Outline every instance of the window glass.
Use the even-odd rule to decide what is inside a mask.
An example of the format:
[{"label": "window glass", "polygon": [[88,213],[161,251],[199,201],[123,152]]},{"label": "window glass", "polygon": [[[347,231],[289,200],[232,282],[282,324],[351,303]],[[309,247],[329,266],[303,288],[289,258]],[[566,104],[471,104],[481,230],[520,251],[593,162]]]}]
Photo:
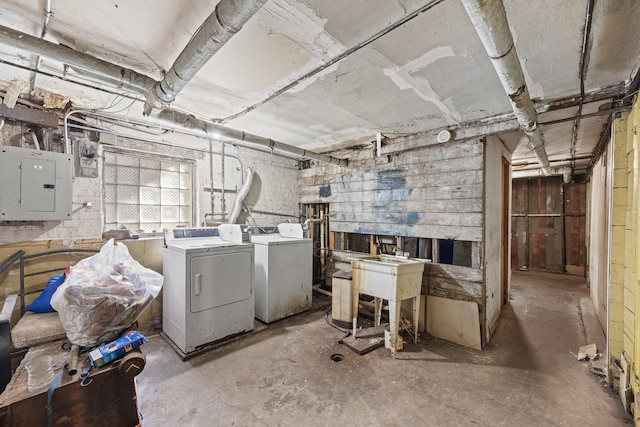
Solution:
[{"label": "window glass", "polygon": [[176,160],[170,160],[137,154],[106,151],[104,157],[104,185],[105,230],[117,229],[124,226],[138,233],[149,233],[158,232],[167,227],[192,226],[193,207],[192,179],[193,163]]}]

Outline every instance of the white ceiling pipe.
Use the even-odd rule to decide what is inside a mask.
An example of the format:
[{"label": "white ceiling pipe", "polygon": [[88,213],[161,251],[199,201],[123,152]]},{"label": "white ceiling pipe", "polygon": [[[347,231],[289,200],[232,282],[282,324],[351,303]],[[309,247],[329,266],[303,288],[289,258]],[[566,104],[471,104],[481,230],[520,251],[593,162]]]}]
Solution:
[{"label": "white ceiling pipe", "polygon": [[[0,42],[35,54],[54,59],[70,66],[84,69],[92,72],[105,83],[111,85],[116,84],[143,96],[158,82],[145,75],[74,50],[0,25]],[[213,132],[217,133],[232,140],[243,141],[248,148],[264,147],[298,157],[312,159],[327,163],[343,166],[347,166],[348,161],[302,149],[280,142],[216,125],[202,120],[198,120],[194,116],[173,110],[166,110],[158,112],[158,118],[187,129],[198,130],[206,137],[210,137]]]},{"label": "white ceiling pipe", "polygon": [[501,82],[511,102],[513,110],[519,123],[529,140],[528,147],[533,150],[544,173],[548,175],[551,171],[546,151],[544,147],[544,139],[538,127],[538,117],[527,88],[524,76],[509,27],[504,6],[501,0],[461,0],[489,56]]},{"label": "white ceiling pipe", "polygon": [[549,168],[549,172],[545,172],[540,169],[519,170],[514,170],[512,176],[513,179],[524,178],[540,177],[547,176],[562,175],[563,181],[566,184],[571,183],[572,179],[572,170],[571,166],[566,166],[562,167],[557,167]]},{"label": "white ceiling pipe", "polygon": [[[155,79],[122,66],[111,63],[82,52],[77,51],[69,47],[58,44],[0,25],[0,43],[4,44],[41,56],[53,59],[71,67],[81,69],[85,71],[90,71],[95,79],[113,86],[121,87],[143,96],[157,83]],[[38,72],[37,67],[33,71]]]},{"label": "white ceiling pipe", "polygon": [[0,26],[0,43],[15,47],[38,55],[56,60],[74,67],[92,71],[112,85],[116,82],[121,86],[140,94],[145,95],[156,82],[152,78],[131,70],[74,50],[68,47],[53,43],[12,29],[4,26]]},{"label": "white ceiling pipe", "polygon": [[237,33],[248,20],[265,4],[267,0],[221,0],[177,58],[171,68],[165,75],[162,81],[155,85],[147,95],[144,114],[149,115],[153,109],[162,109],[173,101],[177,95],[207,62],[231,37]]},{"label": "white ceiling pipe", "polygon": [[334,164],[341,166],[348,166],[348,160],[337,158],[323,154],[316,153],[267,138],[229,128],[196,118],[195,116],[171,109],[166,109],[158,112],[154,117],[188,129],[196,130],[209,137],[212,135],[219,135],[220,139],[228,139],[243,142],[254,146],[258,146],[282,152],[302,158],[314,159],[325,163]]}]

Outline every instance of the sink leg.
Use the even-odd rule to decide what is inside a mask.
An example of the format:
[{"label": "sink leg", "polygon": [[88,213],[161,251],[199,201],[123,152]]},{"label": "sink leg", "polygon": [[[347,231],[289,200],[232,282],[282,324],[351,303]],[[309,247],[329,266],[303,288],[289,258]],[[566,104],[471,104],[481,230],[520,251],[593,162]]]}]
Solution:
[{"label": "sink leg", "polygon": [[374,316],[375,326],[376,326],[380,325],[381,321],[382,304],[383,300],[382,298],[375,297],[374,300]]},{"label": "sink leg", "polygon": [[418,334],[419,313],[420,305],[420,296],[417,296],[413,298],[413,332],[414,344],[417,344]]},{"label": "sink leg", "polygon": [[352,290],[352,317],[358,318],[359,302],[359,293],[355,288],[353,289]]},{"label": "sink leg", "polygon": [[392,355],[395,356],[398,348],[399,348],[398,342],[401,339],[399,335],[400,311],[400,305],[397,301],[389,300],[389,314],[391,346]]}]

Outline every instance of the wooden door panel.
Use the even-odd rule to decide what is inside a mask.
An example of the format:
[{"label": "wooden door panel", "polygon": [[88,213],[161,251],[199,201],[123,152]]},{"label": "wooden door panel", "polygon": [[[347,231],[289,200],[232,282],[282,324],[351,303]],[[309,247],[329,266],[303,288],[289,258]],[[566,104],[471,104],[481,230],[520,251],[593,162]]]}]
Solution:
[{"label": "wooden door panel", "polygon": [[563,253],[563,244],[562,221],[562,217],[529,217],[529,239],[530,243],[529,248],[530,253],[529,264],[529,268],[539,270],[544,270],[556,272],[564,272]]},{"label": "wooden door panel", "polygon": [[528,259],[527,234],[526,217],[522,216],[512,216],[511,241],[511,268],[518,269],[529,266]]}]

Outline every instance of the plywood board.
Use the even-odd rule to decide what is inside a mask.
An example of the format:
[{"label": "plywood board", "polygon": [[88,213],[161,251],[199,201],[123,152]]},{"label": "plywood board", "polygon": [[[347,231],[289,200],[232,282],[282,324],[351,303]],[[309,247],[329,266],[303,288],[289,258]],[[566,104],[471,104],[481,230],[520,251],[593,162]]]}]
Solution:
[{"label": "plywood board", "polygon": [[427,332],[432,336],[449,341],[478,350],[482,350],[481,341],[479,313],[478,304],[474,302],[453,300],[429,295],[427,298]]}]

